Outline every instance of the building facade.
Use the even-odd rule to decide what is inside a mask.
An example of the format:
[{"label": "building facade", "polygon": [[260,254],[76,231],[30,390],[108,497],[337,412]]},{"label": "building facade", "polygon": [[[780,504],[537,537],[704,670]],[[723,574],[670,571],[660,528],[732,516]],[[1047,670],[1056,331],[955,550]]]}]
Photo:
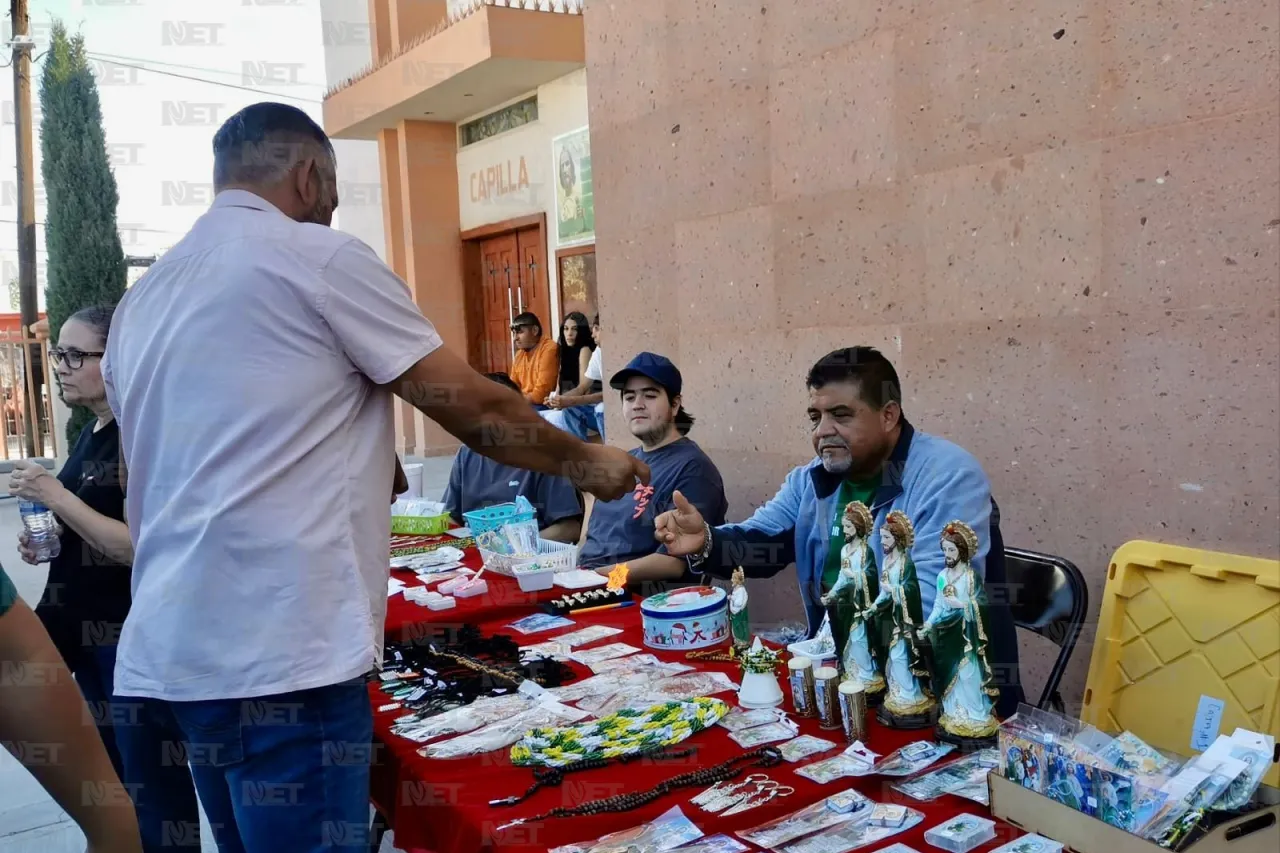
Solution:
[{"label": "building facade", "polygon": [[[1280,111],[1280,2],[1231,4],[959,1],[953,3],[683,0],[674,2],[590,2],[585,19],[597,195],[600,281],[612,352],[659,349],[681,365],[698,441],[722,467],[734,521],[770,497],[789,469],[811,458],[804,373],[822,353],[851,344],[877,345],[895,362],[904,383],[904,412],[917,428],[952,439],[976,454],[992,479],[1007,544],[1065,556],[1086,572],[1096,613],[1112,553],[1127,540],[1144,539],[1275,558],[1280,486]],[[794,577],[779,577],[772,592],[752,599],[797,614]],[[1076,655],[1063,695],[1080,696],[1092,632]],[[1044,650],[1028,648],[1027,682],[1038,687]],[[1273,677],[1280,662],[1275,644],[1257,653]]]},{"label": "building facade", "polygon": [[[570,311],[596,312],[594,207],[582,14],[577,0],[506,5],[438,0],[333,0],[325,6],[326,64],[333,87],[324,102],[324,126],[335,142],[340,165],[338,226],[370,242],[405,281],[446,342],[480,371],[507,371],[513,355],[510,325],[515,314],[531,310],[542,320],[545,334],[557,335],[561,318]],[[454,449],[456,442],[412,408],[400,404],[396,434],[402,452],[429,455]],[[361,26],[367,35],[362,46],[355,34]]]}]

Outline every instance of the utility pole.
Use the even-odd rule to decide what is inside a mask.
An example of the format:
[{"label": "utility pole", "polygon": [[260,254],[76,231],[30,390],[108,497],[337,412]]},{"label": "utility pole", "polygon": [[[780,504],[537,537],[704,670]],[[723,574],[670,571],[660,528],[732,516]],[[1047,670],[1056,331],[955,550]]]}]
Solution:
[{"label": "utility pole", "polygon": [[[17,164],[19,285],[22,334],[24,338],[33,338],[32,327],[38,320],[36,261],[35,211],[32,111],[30,78],[33,42],[30,36],[28,5],[27,0],[10,0]],[[42,408],[43,363],[40,344],[32,343],[26,347],[27,415],[24,419],[24,433],[26,456],[33,457],[43,454]]]}]

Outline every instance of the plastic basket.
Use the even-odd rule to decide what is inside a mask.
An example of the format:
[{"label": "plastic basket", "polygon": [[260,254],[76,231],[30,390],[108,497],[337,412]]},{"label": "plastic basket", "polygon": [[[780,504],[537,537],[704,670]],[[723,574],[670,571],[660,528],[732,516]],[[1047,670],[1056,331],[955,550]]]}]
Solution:
[{"label": "plastic basket", "polygon": [[520,557],[511,555],[505,555],[481,549],[484,566],[489,571],[509,577],[515,577],[515,568],[529,567],[536,563],[555,572],[571,571],[577,568],[578,547],[574,545],[538,539],[539,553],[537,558]]},{"label": "plastic basket", "polygon": [[446,513],[438,516],[392,516],[391,525],[391,533],[396,534],[427,535],[437,535],[445,533],[450,527],[451,521],[450,515]]},{"label": "plastic basket", "polygon": [[477,536],[482,533],[497,530],[507,524],[534,520],[536,512],[532,510],[520,512],[515,503],[504,503],[463,513],[463,517],[473,536]]}]

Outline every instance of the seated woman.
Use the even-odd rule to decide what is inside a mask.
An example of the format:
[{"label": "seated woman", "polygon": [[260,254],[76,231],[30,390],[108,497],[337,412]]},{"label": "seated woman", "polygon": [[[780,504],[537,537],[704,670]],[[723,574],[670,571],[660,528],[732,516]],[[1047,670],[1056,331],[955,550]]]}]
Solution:
[{"label": "seated woman", "polygon": [[564,321],[558,343],[559,351],[559,379],[556,391],[561,394],[566,393],[579,387],[591,356],[597,345],[585,315],[577,310],[568,314]]},{"label": "seated woman", "polygon": [[542,412],[543,417],[554,425],[571,433],[583,440],[588,440],[590,432],[594,429],[603,441],[605,435],[602,385],[603,371],[602,366],[600,316],[598,312],[594,318],[590,334],[595,346],[583,371],[581,381],[573,388],[558,396],[547,399],[548,409]]}]

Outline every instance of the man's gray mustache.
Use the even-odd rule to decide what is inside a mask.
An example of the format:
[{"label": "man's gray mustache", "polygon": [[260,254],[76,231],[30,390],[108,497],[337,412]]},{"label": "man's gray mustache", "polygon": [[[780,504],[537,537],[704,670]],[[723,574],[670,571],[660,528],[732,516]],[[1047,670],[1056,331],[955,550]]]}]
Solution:
[{"label": "man's gray mustache", "polygon": [[819,450],[829,448],[834,448],[848,450],[849,448],[848,444],[842,441],[829,439],[820,441],[819,446]]}]

